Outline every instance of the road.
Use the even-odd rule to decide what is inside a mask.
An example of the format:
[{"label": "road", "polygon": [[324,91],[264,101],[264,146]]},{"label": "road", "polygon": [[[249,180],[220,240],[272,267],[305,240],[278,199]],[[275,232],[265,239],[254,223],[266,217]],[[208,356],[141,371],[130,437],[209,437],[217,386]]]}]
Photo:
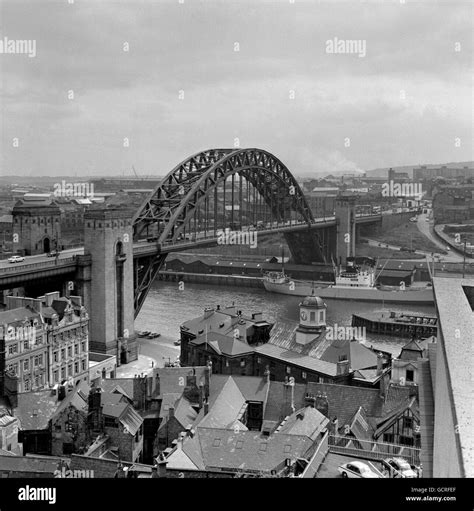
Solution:
[{"label": "road", "polygon": [[[424,214],[418,215],[417,227],[421,234],[422,234],[441,249],[444,251],[449,248],[446,243],[444,243],[437,238],[432,232],[432,222],[427,220],[428,215]],[[451,250],[450,253],[446,255],[441,256],[441,260],[444,262],[458,262],[458,263],[463,261],[463,256]],[[466,257],[467,262],[473,259]]]},{"label": "road", "polygon": [[[6,259],[0,261],[0,269],[5,268],[16,266],[21,266],[54,260],[54,257],[48,257],[47,254],[37,254],[39,255],[25,256],[25,261],[18,263],[11,263]],[[72,249],[62,250],[57,259],[64,259],[74,256],[72,255],[83,254],[84,250],[83,248],[76,248]]]}]

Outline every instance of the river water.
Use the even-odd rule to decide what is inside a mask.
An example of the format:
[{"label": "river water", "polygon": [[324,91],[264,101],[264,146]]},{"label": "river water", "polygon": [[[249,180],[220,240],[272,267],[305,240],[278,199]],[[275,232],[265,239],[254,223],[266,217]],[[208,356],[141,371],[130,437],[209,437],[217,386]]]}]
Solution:
[{"label": "river water", "polygon": [[[172,345],[174,340],[179,339],[180,335],[179,327],[183,322],[201,315],[205,307],[214,307],[234,304],[247,315],[253,312],[263,312],[264,318],[271,322],[284,321],[298,322],[299,316],[299,304],[302,298],[268,292],[263,289],[231,286],[219,286],[190,283],[184,283],[184,288],[180,289],[177,282],[155,281],[135,323],[136,330],[149,330],[161,333],[160,343]],[[327,299],[327,325],[350,326],[353,313],[373,312],[387,310],[387,305],[383,309],[382,304]],[[366,342],[382,350],[398,355],[402,346],[410,339],[388,336],[382,337],[367,333]],[[435,314],[434,306],[402,306],[398,304],[389,306],[390,310]]]}]

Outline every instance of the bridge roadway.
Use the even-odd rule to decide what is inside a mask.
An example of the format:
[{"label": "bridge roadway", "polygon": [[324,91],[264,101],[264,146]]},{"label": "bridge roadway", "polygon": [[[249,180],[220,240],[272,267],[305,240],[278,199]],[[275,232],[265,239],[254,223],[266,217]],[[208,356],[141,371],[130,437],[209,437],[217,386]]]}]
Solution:
[{"label": "bridge roadway", "polygon": [[[25,261],[18,263],[11,263],[7,260],[0,261],[0,288],[14,287],[27,279],[45,278],[75,273],[77,255],[84,255],[84,247],[62,250],[58,257],[48,257],[46,253],[25,257]],[[192,248],[201,247],[216,246],[218,239],[212,230],[212,234],[208,235],[204,232],[190,234],[189,238],[172,243],[163,244],[159,248],[156,243],[143,240],[134,243],[134,257],[145,257],[160,253],[168,253],[187,250]],[[257,236],[264,236],[277,232],[282,233],[306,230],[309,226],[305,223],[296,224],[289,222],[279,225],[267,223],[264,229],[256,230]],[[312,229],[335,226],[336,222],[335,216],[317,218],[311,226]],[[367,223],[380,220],[381,215],[357,214],[357,223]],[[247,228],[243,227],[242,231],[245,232]]]}]

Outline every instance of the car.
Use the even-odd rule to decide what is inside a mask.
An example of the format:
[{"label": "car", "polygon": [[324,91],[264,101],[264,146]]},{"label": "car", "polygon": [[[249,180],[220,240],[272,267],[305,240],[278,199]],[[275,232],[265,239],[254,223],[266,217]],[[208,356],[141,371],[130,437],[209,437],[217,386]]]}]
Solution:
[{"label": "car", "polygon": [[367,464],[359,461],[355,461],[343,464],[337,468],[343,478],[380,478],[381,476],[372,471]]},{"label": "car", "polygon": [[10,257],[9,256],[8,261],[10,263],[22,263],[25,259],[24,257],[15,255]]},{"label": "car", "polygon": [[59,256],[60,252],[61,251],[55,250],[50,251],[47,255],[47,257],[54,257]]},{"label": "car", "polygon": [[417,478],[418,474],[414,471],[406,460],[402,458],[397,457],[395,458],[391,458],[384,460],[386,464],[390,467],[391,471],[395,475],[399,475],[404,478]]}]

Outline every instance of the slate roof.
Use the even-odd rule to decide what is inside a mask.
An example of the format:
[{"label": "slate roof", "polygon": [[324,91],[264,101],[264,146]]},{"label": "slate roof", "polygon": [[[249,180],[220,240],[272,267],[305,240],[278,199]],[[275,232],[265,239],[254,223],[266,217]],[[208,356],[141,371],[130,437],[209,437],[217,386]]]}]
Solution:
[{"label": "slate roof", "polygon": [[[328,419],[338,418],[339,427],[349,424],[359,408],[363,407],[366,414],[370,416],[381,417],[383,408],[383,400],[380,396],[378,389],[333,384],[317,383],[308,383],[307,385],[295,384],[294,389],[294,404],[297,409],[305,407],[305,396],[307,392],[314,396],[326,396],[328,403]],[[282,382],[271,381],[264,417],[265,420],[282,420],[288,413],[291,389]]]},{"label": "slate roof", "polygon": [[11,471],[12,473],[19,472],[42,473],[52,475],[58,468],[58,459],[47,459],[46,457],[36,458],[32,456],[0,456],[0,472]]},{"label": "slate roof", "polygon": [[234,337],[215,332],[208,332],[208,334],[203,334],[190,342],[190,344],[197,345],[202,345],[206,343],[213,348],[216,353],[231,356],[237,356],[254,352],[254,348],[246,343]]},{"label": "slate roof", "polygon": [[18,403],[13,413],[19,420],[21,430],[42,430],[47,428],[49,420],[51,419],[60,403],[55,395],[54,396],[50,389],[46,390],[18,394]]},{"label": "slate roof", "polygon": [[[202,458],[202,464],[208,469],[224,469],[263,472],[268,472],[281,466],[288,458],[293,460],[306,457],[313,444],[312,440],[308,436],[279,433],[264,438],[259,431],[240,431],[236,433],[231,429],[209,428],[199,427],[196,435],[199,445]],[[184,441],[182,448],[184,452],[188,452],[188,442]],[[192,447],[194,456],[199,453],[194,444]]]},{"label": "slate roof", "polygon": [[7,324],[11,324],[22,323],[26,319],[39,318],[40,314],[30,307],[26,306],[0,312],[0,325]]},{"label": "slate roof", "polygon": [[291,364],[299,366],[303,369],[307,369],[313,371],[330,376],[336,376],[337,372],[337,365],[332,363],[321,360],[307,355],[303,355],[295,351],[280,347],[269,342],[265,344],[257,347],[255,351],[271,358],[274,358],[284,363]]},{"label": "slate roof", "polygon": [[329,421],[323,414],[316,409],[309,406],[296,411],[290,416],[289,416],[281,427],[277,429],[278,434],[282,433],[294,435],[303,435],[309,437],[314,441],[320,433],[324,432]]},{"label": "slate roof", "polygon": [[233,378],[228,378],[218,395],[214,396],[211,395],[211,400],[208,413],[204,416],[202,408],[195,424],[201,427],[224,428],[232,426],[238,417],[240,412],[246,401]]},{"label": "slate roof", "polygon": [[374,351],[358,342],[347,339],[343,340],[333,340],[329,347],[324,352],[321,357],[322,360],[336,364],[341,358],[339,357],[344,356],[349,360],[351,369],[357,370],[371,368],[377,366],[377,356]]},{"label": "slate roof", "polygon": [[100,385],[104,392],[109,393],[120,393],[124,395],[129,399],[133,401],[134,395],[134,387],[133,378],[107,378],[103,379]]},{"label": "slate roof", "polygon": [[18,421],[18,419],[12,416],[6,414],[1,416],[0,417],[0,427],[6,427],[13,423]]},{"label": "slate roof", "polygon": [[135,435],[143,422],[142,418],[129,403],[122,402],[118,402],[114,404],[109,403],[103,405],[103,415],[106,416],[118,419],[122,426],[126,427],[131,434]]},{"label": "slate roof", "polygon": [[59,402],[59,405],[54,412],[53,417],[57,416],[59,414],[70,405],[79,410],[83,411],[87,411],[88,407],[88,396],[90,389],[89,383],[82,381],[80,383],[74,390],[67,394],[63,400]]},{"label": "slate roof", "polygon": [[155,380],[155,396],[161,396],[168,393],[181,395],[184,389],[183,380],[186,385],[186,376],[192,376],[194,370],[196,377],[196,382],[198,386],[205,381],[205,376],[206,366],[197,366],[195,367],[177,367],[155,368],[153,372],[153,376]]},{"label": "slate roof", "polygon": [[167,393],[162,395],[162,398],[159,416],[162,419],[168,416],[169,410],[170,407],[174,407],[176,402],[181,396],[183,394],[173,393]]},{"label": "slate roof", "polygon": [[213,374],[210,381],[210,395],[213,396],[221,389],[229,378],[232,378],[246,401],[265,402],[267,391],[269,387],[266,377],[245,376],[239,375],[221,375]]}]

